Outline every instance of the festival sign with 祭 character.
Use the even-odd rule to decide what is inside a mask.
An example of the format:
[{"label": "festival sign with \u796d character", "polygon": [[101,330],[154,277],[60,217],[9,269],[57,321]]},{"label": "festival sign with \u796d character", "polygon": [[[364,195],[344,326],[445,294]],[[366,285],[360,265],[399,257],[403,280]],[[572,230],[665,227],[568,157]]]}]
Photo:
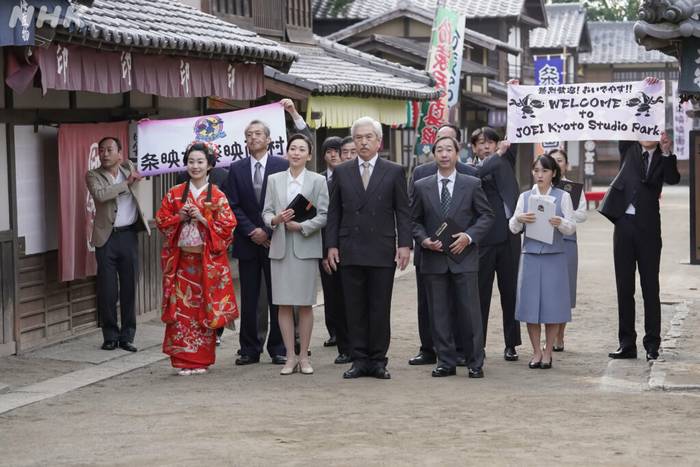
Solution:
[{"label": "festival sign with \u796d character", "polygon": [[287,139],[283,106],[279,102],[267,105],[236,111],[199,117],[165,120],[144,120],[139,122],[137,131],[138,151],[137,165],[141,175],[148,176],[186,170],[183,162],[184,150],[193,140],[213,143],[219,147],[216,167],[226,167],[236,160],[250,157],[245,142],[245,128],[251,120],[258,120],[267,124],[271,131],[268,155],[284,157]]},{"label": "festival sign with \u796d character", "polygon": [[508,140],[515,143],[556,141],[597,140],[659,140],[665,124],[664,80],[652,85],[642,82],[570,84],[555,86],[534,86],[508,85]]}]

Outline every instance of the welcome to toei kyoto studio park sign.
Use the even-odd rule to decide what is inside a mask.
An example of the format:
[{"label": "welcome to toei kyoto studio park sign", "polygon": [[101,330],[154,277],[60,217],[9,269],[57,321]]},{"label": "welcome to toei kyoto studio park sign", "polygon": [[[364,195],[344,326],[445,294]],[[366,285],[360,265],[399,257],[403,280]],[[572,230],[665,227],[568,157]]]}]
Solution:
[{"label": "welcome to toei kyoto studio park sign", "polygon": [[659,141],[665,123],[664,80],[652,85],[640,82],[571,84],[554,86],[534,86],[508,85],[507,137],[510,142],[532,142],[594,140],[640,140]]},{"label": "welcome to toei kyoto studio park sign", "polygon": [[264,122],[270,129],[271,142],[268,147],[268,155],[284,157],[287,138],[283,106],[279,103],[274,103],[257,107],[236,111],[199,117],[164,120],[143,120],[138,123],[137,134],[137,162],[140,173],[147,176],[187,170],[183,162],[185,149],[194,140],[210,143],[218,146],[219,150],[216,167],[226,167],[237,160],[250,157],[245,141],[245,127],[253,120]]}]

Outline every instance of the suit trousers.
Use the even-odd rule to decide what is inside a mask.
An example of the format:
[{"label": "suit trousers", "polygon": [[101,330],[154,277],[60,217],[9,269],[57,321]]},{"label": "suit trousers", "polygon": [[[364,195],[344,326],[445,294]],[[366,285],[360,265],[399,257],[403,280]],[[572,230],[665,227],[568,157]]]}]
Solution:
[{"label": "suit trousers", "polygon": [[478,286],[478,272],[454,273],[448,272],[443,274],[423,274],[429,304],[433,338],[439,364],[452,368],[456,366],[458,354],[457,347],[463,347],[468,368],[482,368],[484,360],[484,349]]},{"label": "suit trousers", "polygon": [[327,274],[319,264],[320,273],[324,298],[324,312],[326,325],[330,335],[336,337],[338,354],[350,354],[350,349],[348,339],[348,330],[346,312],[342,287],[342,282],[340,276],[340,272],[337,271],[332,274]]},{"label": "suit trousers", "polygon": [[390,342],[390,313],[395,267],[343,266],[341,262],[341,279],[347,315],[348,335],[351,351],[356,365],[375,366],[385,366],[387,361],[386,356]]},{"label": "suit trousers", "polygon": [[[418,326],[420,342],[420,351],[434,356],[435,351],[432,334],[430,311],[426,289],[425,280],[419,266],[415,266],[416,273],[417,301]],[[458,354],[463,354],[462,342],[460,329],[455,329],[455,340]],[[454,306],[450,297],[450,307]]]},{"label": "suit trousers", "polygon": [[[125,343],[132,343],[135,337],[136,323],[135,305],[136,289],[136,284],[138,277],[138,240],[137,233],[134,229],[112,233],[106,243],[101,247],[96,247],[97,273],[97,293],[98,313],[105,341],[117,341]],[[119,300],[121,323],[121,329],[117,321],[117,298]]]},{"label": "suit trousers", "polygon": [[494,278],[497,274],[498,287],[500,296],[505,347],[515,347],[521,344],[520,324],[515,318],[515,311],[517,288],[517,280],[521,246],[520,236],[508,233],[508,239],[503,242],[492,245],[479,245],[479,295],[482,319],[484,346],[486,342],[487,332]]},{"label": "suit trousers", "polygon": [[269,334],[267,338],[267,351],[271,357],[278,355],[285,356],[286,352],[278,323],[278,307],[272,304],[272,296],[270,276],[270,262],[267,249],[259,248],[257,257],[252,259],[239,259],[239,277],[241,289],[241,306],[240,337],[241,354],[257,358],[262,352],[266,340],[259,338],[259,319],[258,312],[262,286],[266,288],[267,301],[269,305]]},{"label": "suit trousers", "polygon": [[638,267],[644,303],[644,318],[645,335],[643,339],[644,348],[648,351],[658,351],[660,344],[661,314],[659,292],[659,273],[662,242],[659,230],[641,224],[634,215],[624,215],[615,223],[613,240],[615,272],[618,303],[619,329],[618,334],[620,346],[624,348],[636,348],[635,313],[635,271]]}]

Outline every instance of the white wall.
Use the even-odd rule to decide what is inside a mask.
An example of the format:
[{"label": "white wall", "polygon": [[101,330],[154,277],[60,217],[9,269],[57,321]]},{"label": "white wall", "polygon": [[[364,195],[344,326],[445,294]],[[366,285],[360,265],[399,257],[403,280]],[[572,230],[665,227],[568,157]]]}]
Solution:
[{"label": "white wall", "polygon": [[16,179],[17,193],[18,237],[25,237],[25,254],[41,253],[58,248],[58,223],[59,201],[58,174],[58,128],[40,125],[36,134],[33,126],[15,126]]}]

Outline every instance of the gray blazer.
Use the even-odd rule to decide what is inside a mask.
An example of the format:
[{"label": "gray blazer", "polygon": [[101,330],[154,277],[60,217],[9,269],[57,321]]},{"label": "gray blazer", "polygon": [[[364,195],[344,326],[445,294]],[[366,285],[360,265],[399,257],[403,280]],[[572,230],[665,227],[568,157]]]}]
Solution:
[{"label": "gray blazer", "polygon": [[[450,208],[447,216],[461,225],[467,226],[465,232],[471,237],[472,243],[463,251],[464,259],[460,262],[455,262],[444,253],[423,249],[420,261],[420,267],[421,273],[435,274],[474,272],[478,272],[479,259],[478,246],[492,225],[494,215],[479,179],[472,176],[457,173]],[[444,221],[441,209],[437,175],[432,175],[415,182],[412,210],[413,234],[415,241],[419,245],[427,238],[431,237]]]},{"label": "gray blazer", "polygon": [[290,175],[288,171],[273,174],[268,177],[265,199],[265,203],[262,214],[264,223],[273,230],[269,254],[270,259],[284,259],[286,252],[286,240],[288,235],[293,236],[294,254],[298,259],[318,259],[323,258],[321,230],[326,225],[329,196],[326,180],[323,176],[307,170],[305,174],[301,193],[315,206],[317,213],[315,217],[301,223],[302,232],[288,232],[283,225],[272,226],[271,222],[273,217],[288,206],[287,197],[287,186]]}]

